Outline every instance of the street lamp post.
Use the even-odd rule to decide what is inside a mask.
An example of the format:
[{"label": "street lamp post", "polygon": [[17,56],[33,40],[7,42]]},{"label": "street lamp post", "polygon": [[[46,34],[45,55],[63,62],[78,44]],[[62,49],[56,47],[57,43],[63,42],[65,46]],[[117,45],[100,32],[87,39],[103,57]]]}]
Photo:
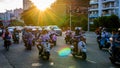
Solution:
[{"label": "street lamp post", "polygon": [[89,11],[88,13],[88,33],[90,30],[90,22],[89,15]]},{"label": "street lamp post", "polygon": [[69,8],[70,12],[70,31],[71,29],[71,21],[72,23],[71,14],[71,4],[70,6],[70,10]]},{"label": "street lamp post", "polygon": [[88,33],[90,30],[90,25],[89,18],[89,14],[88,16]]}]

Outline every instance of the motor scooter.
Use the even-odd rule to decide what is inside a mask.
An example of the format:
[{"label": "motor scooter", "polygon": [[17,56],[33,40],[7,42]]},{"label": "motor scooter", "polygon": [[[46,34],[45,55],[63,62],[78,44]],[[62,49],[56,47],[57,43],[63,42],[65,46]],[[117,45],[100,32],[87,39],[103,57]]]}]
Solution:
[{"label": "motor scooter", "polygon": [[101,38],[99,41],[99,45],[98,43],[99,47],[100,50],[104,48],[108,49],[111,45],[110,42],[109,38]]},{"label": "motor scooter", "polygon": [[[45,42],[39,40],[38,39],[35,43],[39,51],[39,55],[44,59],[49,60],[50,56],[51,44],[50,45],[49,41],[45,41]],[[42,43],[43,43],[43,44],[42,45]]]},{"label": "motor scooter", "polygon": [[[87,56],[86,52],[87,52],[86,46],[84,41],[74,41],[74,43],[75,44],[71,45],[71,54],[75,57],[80,57],[84,60],[86,60]],[[79,46],[78,43],[81,42],[84,44]]]},{"label": "motor scooter", "polygon": [[112,49],[109,50],[110,57],[109,58],[112,64],[120,64],[120,46],[116,47],[115,48],[114,53]]},{"label": "motor scooter", "polygon": [[15,33],[13,38],[14,42],[15,43],[19,43],[19,33]]},{"label": "motor scooter", "polygon": [[4,46],[7,51],[9,50],[9,46],[11,45],[11,39],[4,39]]}]

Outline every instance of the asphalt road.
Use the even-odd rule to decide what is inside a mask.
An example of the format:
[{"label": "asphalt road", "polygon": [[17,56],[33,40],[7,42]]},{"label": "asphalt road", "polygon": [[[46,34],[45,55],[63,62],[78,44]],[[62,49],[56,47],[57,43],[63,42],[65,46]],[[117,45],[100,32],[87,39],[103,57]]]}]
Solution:
[{"label": "asphalt road", "polygon": [[96,35],[92,32],[88,32],[86,33],[87,43],[87,58],[86,60],[82,60],[79,58],[75,58],[70,54],[66,56],[60,56],[59,54],[61,50],[63,50],[68,47],[69,49],[70,45],[65,44],[64,37],[64,33],[62,37],[60,37],[62,36],[58,37],[57,44],[58,45],[51,50],[51,55],[50,60],[46,61],[48,60],[44,60],[40,58],[39,58],[38,54],[38,50],[37,50],[36,46],[33,46],[31,51],[26,50],[24,46],[24,44],[21,40],[20,43],[21,44],[13,44],[10,46],[10,50],[8,52],[6,51],[5,50],[3,46],[3,42],[4,41],[0,40],[0,68],[120,68],[120,66],[116,66],[112,64],[111,63],[109,59],[109,54],[107,50],[99,50],[98,45],[96,41]]}]

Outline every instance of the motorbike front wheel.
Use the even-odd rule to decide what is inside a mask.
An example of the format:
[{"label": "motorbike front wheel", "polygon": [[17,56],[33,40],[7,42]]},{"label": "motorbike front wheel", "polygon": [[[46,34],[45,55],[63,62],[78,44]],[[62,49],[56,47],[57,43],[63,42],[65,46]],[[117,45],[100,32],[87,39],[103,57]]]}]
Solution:
[{"label": "motorbike front wheel", "polygon": [[5,48],[8,52],[9,50],[9,45],[5,45]]},{"label": "motorbike front wheel", "polygon": [[102,50],[103,46],[101,45],[99,45],[99,49]]},{"label": "motorbike front wheel", "polygon": [[87,56],[85,52],[82,52],[82,59],[85,60],[86,60]]},{"label": "motorbike front wheel", "polygon": [[44,56],[43,54],[43,59],[48,60],[49,60],[50,56],[50,53],[49,52],[45,52]]},{"label": "motorbike front wheel", "polygon": [[111,57],[109,57],[110,60],[112,64],[115,64],[116,61]]}]

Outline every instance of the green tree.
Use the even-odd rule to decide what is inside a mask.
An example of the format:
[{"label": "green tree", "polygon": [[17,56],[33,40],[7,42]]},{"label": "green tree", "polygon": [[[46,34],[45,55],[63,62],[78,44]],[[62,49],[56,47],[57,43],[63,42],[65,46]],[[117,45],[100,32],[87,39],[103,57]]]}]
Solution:
[{"label": "green tree", "polygon": [[110,15],[112,16],[103,16],[95,19],[94,22],[94,28],[101,27],[99,26],[108,28],[112,29],[116,29],[120,27],[119,18],[119,17],[115,15]]},{"label": "green tree", "polygon": [[59,10],[55,10],[51,8],[52,9],[46,9],[45,11],[41,11],[34,6],[30,8],[22,13],[22,19],[24,20],[25,24],[30,25],[37,25],[41,26],[50,25],[56,25],[60,26],[65,20],[66,16],[65,13],[63,16],[63,12],[58,11],[60,12],[57,11]]},{"label": "green tree", "polygon": [[24,26],[25,24],[24,23],[17,20],[11,20],[11,22],[9,26]]},{"label": "green tree", "polygon": [[22,13],[22,17],[21,18],[24,22],[26,25],[38,25],[36,24],[34,19],[36,19],[36,15],[37,11],[33,11],[36,10],[36,7],[34,6],[32,7],[27,10],[26,10]]},{"label": "green tree", "polygon": [[119,28],[120,26],[119,17],[115,15],[110,15],[112,16],[108,17],[109,21],[108,19],[108,26],[109,24],[108,28]]}]

